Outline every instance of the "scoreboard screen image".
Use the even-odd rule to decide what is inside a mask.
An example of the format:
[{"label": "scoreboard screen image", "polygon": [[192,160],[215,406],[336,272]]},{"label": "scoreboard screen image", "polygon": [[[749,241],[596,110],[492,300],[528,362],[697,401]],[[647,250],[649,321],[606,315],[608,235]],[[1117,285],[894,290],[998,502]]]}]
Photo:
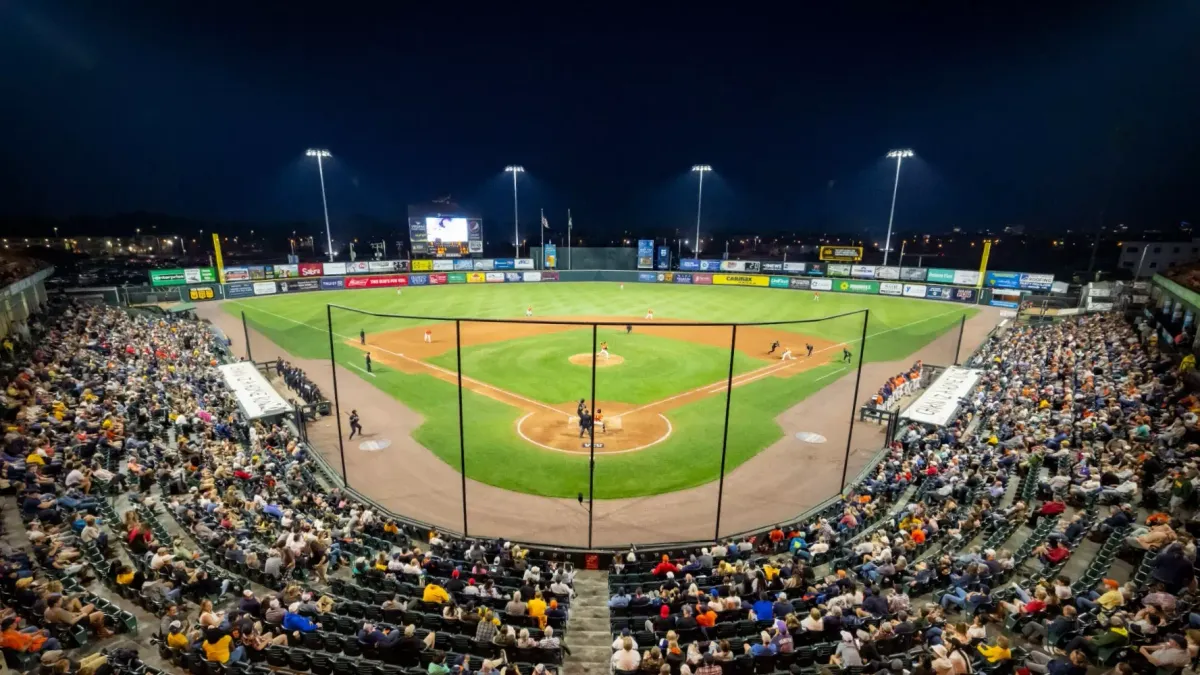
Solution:
[{"label": "scoreboard screen image", "polygon": [[464,257],[474,253],[482,252],[482,226],[481,219],[457,216],[436,215],[410,218],[409,223],[411,246],[414,255],[426,255],[434,257]]}]

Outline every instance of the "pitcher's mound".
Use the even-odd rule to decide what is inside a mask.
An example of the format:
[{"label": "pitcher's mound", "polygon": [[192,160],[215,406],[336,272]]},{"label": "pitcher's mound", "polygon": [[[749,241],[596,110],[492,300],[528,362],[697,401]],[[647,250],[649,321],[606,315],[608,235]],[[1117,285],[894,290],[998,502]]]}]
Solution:
[{"label": "pitcher's mound", "polygon": [[[623,363],[624,359],[618,355],[611,354],[607,359],[600,355],[596,355],[595,360],[597,367],[605,367],[618,365]],[[569,358],[570,363],[587,367],[591,367],[592,363],[593,355],[589,353],[583,353],[574,355]]]}]

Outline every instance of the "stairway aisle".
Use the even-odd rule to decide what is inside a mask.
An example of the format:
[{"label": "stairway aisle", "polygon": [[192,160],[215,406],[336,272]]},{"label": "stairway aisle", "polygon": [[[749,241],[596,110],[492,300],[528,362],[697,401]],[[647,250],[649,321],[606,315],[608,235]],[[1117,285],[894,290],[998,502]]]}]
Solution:
[{"label": "stairway aisle", "polygon": [[574,581],[575,597],[572,602],[567,627],[567,643],[572,653],[564,659],[564,675],[601,675],[609,672],[612,639],[608,601],[608,571],[579,570]]}]

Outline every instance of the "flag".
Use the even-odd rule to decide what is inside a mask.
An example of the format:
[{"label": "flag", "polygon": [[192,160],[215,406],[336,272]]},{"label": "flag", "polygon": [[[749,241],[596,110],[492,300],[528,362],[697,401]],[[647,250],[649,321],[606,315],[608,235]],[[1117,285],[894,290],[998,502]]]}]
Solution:
[{"label": "flag", "polygon": [[570,211],[569,209],[568,212],[568,228],[571,229],[573,225],[571,216]]},{"label": "flag", "polygon": [[549,223],[543,213],[541,217],[541,223],[543,228],[546,229],[550,229]]}]

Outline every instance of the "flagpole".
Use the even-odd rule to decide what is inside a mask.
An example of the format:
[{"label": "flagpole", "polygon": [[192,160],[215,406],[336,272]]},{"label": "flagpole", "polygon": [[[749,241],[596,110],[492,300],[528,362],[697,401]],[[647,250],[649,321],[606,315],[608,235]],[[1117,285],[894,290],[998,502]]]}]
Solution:
[{"label": "flagpole", "polygon": [[571,237],[572,221],[571,216],[570,209],[568,209],[568,242],[567,240],[568,248],[568,270],[573,269],[571,259]]},{"label": "flagpole", "polygon": [[541,220],[539,229],[540,233],[541,247],[540,259],[541,259],[540,269],[545,269],[545,261],[546,257],[544,251],[544,232],[546,228],[546,221],[544,217],[544,209],[541,209]]}]

